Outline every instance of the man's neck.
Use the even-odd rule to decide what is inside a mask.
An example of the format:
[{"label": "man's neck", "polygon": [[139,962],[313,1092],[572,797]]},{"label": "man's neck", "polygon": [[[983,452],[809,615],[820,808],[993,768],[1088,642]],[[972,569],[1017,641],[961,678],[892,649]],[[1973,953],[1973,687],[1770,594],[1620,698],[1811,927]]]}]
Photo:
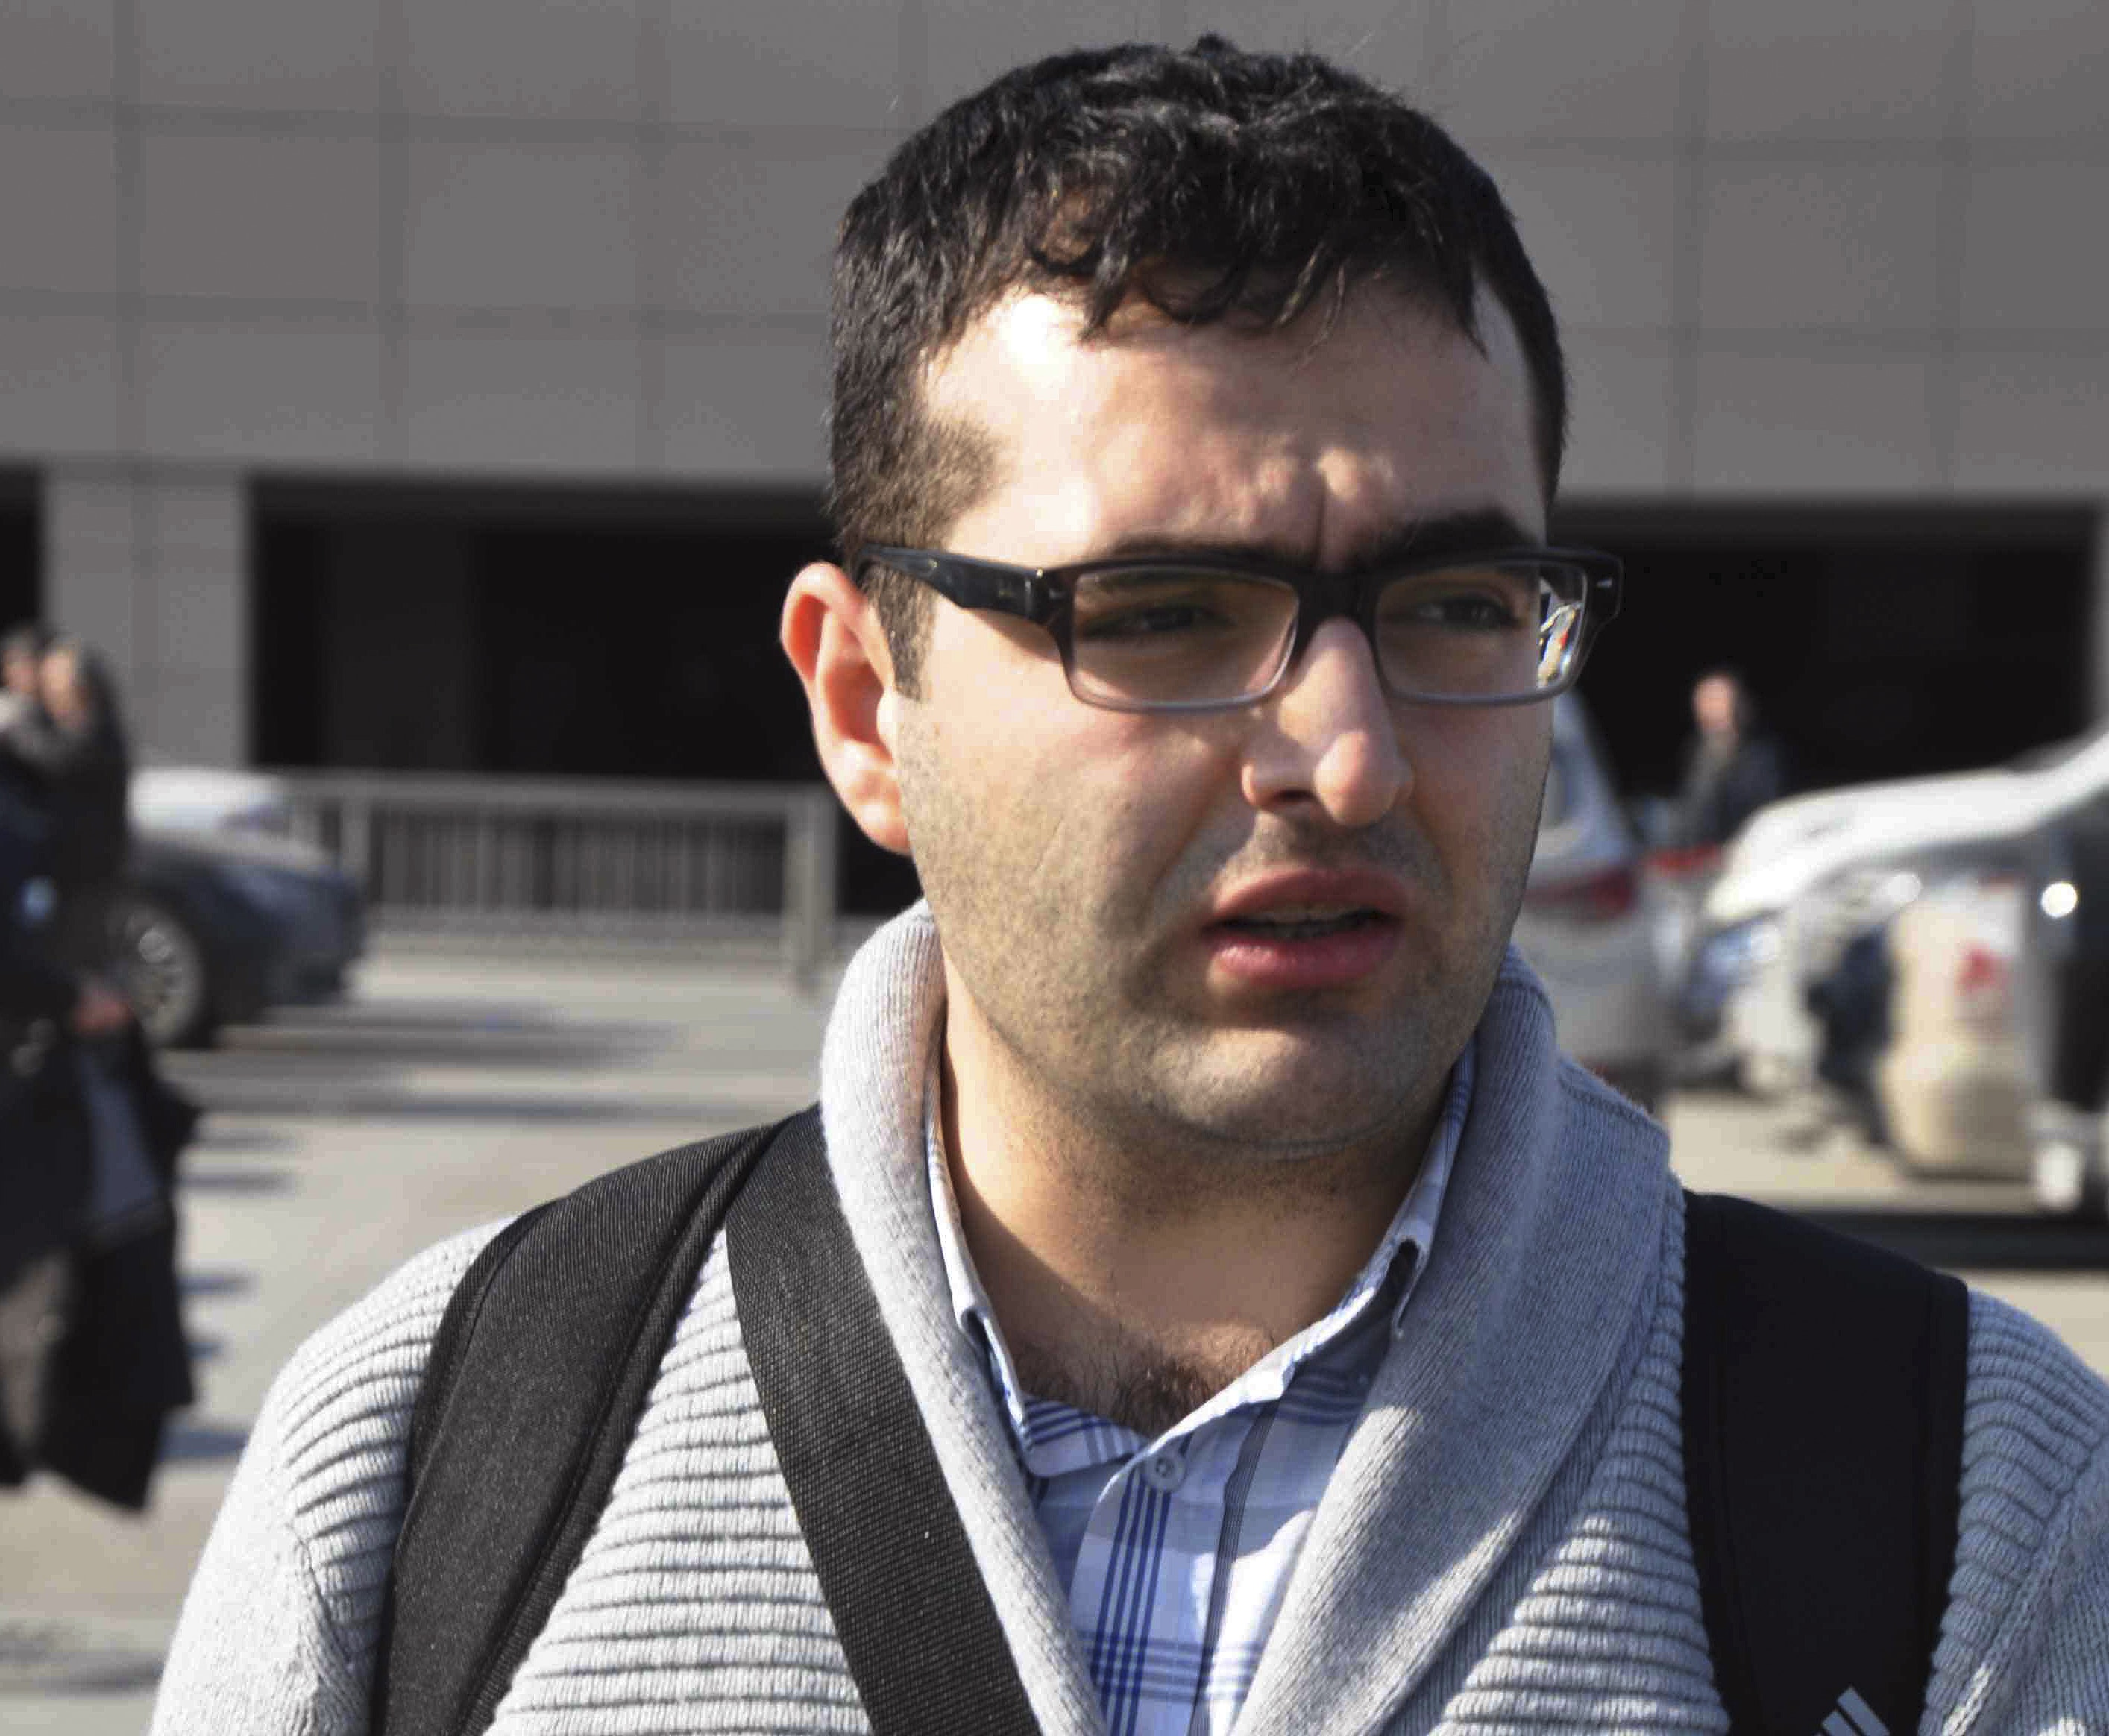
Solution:
[{"label": "man's neck", "polygon": [[1272,1349],[1331,1311],[1378,1246],[1411,1183],[1427,1144],[1434,1106],[1412,1132],[1325,1157],[1273,1157],[1108,1134],[1008,1066],[1001,1053],[953,1019],[942,1040],[942,1134],[966,1241],[1025,1385],[1036,1396],[1061,1400],[1154,1435],[1233,1381]]}]

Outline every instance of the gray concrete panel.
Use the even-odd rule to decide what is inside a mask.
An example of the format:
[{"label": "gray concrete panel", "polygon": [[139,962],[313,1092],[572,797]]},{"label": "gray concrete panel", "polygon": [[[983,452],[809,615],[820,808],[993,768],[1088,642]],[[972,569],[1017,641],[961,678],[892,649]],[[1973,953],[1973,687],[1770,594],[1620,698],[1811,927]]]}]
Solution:
[{"label": "gray concrete panel", "polygon": [[470,474],[521,468],[596,475],[635,470],[642,462],[643,368],[639,341],[634,338],[462,331],[413,333],[404,340],[404,372],[397,450],[412,464]]},{"label": "gray concrete panel", "polygon": [[371,462],[382,449],[384,339],[375,326],[312,324],[253,318],[205,322],[150,319],[142,322],[138,338],[138,413],[142,440],[152,450],[166,454],[277,465]]},{"label": "gray concrete panel", "polygon": [[707,313],[824,317],[828,304],[828,273],[836,226],[848,201],[878,169],[894,140],[889,133],[744,136],[674,145],[665,152],[654,181],[655,276],[649,299],[656,307]]},{"label": "gray concrete panel", "polygon": [[716,128],[851,128],[898,133],[903,123],[903,0],[786,0],[737,14],[716,0],[671,0],[664,26],[669,119],[678,124]]},{"label": "gray concrete panel", "polygon": [[105,126],[14,123],[0,125],[0,289],[43,291],[92,297],[113,296],[120,287],[117,148],[115,135]]},{"label": "gray concrete panel", "polygon": [[1818,498],[1918,492],[1934,487],[1940,479],[1935,437],[1940,372],[1931,356],[1900,358],[1854,353],[1842,346],[1813,351],[1753,348],[1702,354],[1698,360],[1697,421],[1694,435],[1694,483],[1701,492],[1724,494],[1781,492]]},{"label": "gray concrete panel", "polygon": [[1935,326],[1940,168],[1932,164],[1854,165],[1803,161],[1758,163],[1713,161],[1704,169],[1705,212],[1700,239],[1699,322],[1704,328],[1724,331],[1833,330],[1901,334],[1929,334]]},{"label": "gray concrete panel", "polygon": [[598,0],[585,6],[571,0],[415,0],[402,7],[402,54],[397,78],[401,101],[412,114],[453,116],[509,115],[588,121],[634,122],[644,117],[647,47],[641,0]]},{"label": "gray concrete panel", "polygon": [[667,338],[658,348],[658,450],[666,469],[685,476],[797,483],[824,474],[826,452],[822,409],[827,401],[829,358],[824,332],[817,327],[808,332],[741,334],[711,338]]},{"label": "gray concrete panel", "polygon": [[211,297],[262,301],[338,303],[370,309],[381,297],[381,146],[377,135],[336,137],[275,128],[236,133],[147,132],[140,141],[142,198],[138,245],[142,289],[148,295]]},{"label": "gray concrete panel", "polygon": [[1511,155],[1490,151],[1483,157],[1515,216],[1520,232],[1563,323],[1642,331],[1665,329],[1674,323],[1678,230],[1678,173],[1667,154],[1637,157],[1598,152],[1584,160],[1543,151]]},{"label": "gray concrete panel", "polygon": [[381,0],[146,0],[129,8],[137,16],[138,93],[147,103],[220,110],[352,112],[372,111],[382,96]]},{"label": "gray concrete panel", "polygon": [[406,301],[412,307],[633,310],[638,300],[642,176],[639,152],[626,145],[421,139],[409,146],[407,202],[402,240]]},{"label": "gray concrete panel", "polygon": [[1673,485],[1674,381],[1673,346],[1666,336],[1572,329],[1566,333],[1570,376],[1570,442],[1561,485],[1569,494],[1653,495]]},{"label": "gray concrete panel", "polygon": [[2098,0],[1976,0],[1970,60],[1969,131],[1978,141],[2016,140],[2100,143],[2109,138],[2109,101],[2105,101],[2103,66],[2109,65],[2109,9]]},{"label": "gray concrete panel", "polygon": [[2049,331],[2109,333],[2109,161],[2093,163],[2035,163],[1976,168],[1968,174],[1960,313],[1962,328],[1973,334]]},{"label": "gray concrete panel", "polygon": [[2109,498],[2109,358],[2098,343],[2081,342],[2066,350],[2050,347],[1999,350],[1966,349],[1957,358],[1958,412],[1953,479],[1958,489],[1986,494]]},{"label": "gray concrete panel", "polygon": [[1769,0],[1768,4],[1710,7],[1705,52],[1705,133],[1709,139],[1725,141],[1868,141],[1932,144],[1949,133],[1955,107],[1949,70],[1958,33],[1967,21],[1967,0],[1859,0],[1844,7],[1831,0]]},{"label": "gray concrete panel", "polygon": [[0,310],[0,453],[18,461],[113,453],[128,442],[123,422],[121,336],[118,322],[99,314]]},{"label": "gray concrete panel", "polygon": [[116,66],[115,0],[34,0],[0,8],[0,99],[70,102],[107,101],[115,92]]},{"label": "gray concrete panel", "polygon": [[1560,0],[1474,0],[1444,7],[1447,39],[1440,83],[1441,117],[1469,143],[1538,139],[1570,146],[1583,141],[1661,141],[1678,135],[1687,103],[1693,39],[1688,14],[1694,0],[1622,0],[1620,4],[1578,6]]}]

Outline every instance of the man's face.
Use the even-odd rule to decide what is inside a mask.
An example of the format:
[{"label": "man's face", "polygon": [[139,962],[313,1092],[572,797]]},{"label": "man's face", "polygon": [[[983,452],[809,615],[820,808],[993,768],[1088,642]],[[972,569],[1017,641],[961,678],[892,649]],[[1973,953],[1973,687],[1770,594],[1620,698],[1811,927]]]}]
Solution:
[{"label": "man's face", "polygon": [[1718,675],[1705,678],[1696,685],[1693,693],[1693,711],[1697,726],[1706,734],[1719,737],[1732,736],[1737,730],[1740,693],[1735,682],[1728,677]]},{"label": "man's face", "polygon": [[[1030,624],[937,603],[919,699],[891,696],[904,820],[946,954],[953,1021],[968,1021],[1073,1112],[1123,1137],[1307,1156],[1401,1134],[1423,1115],[1481,1012],[1514,919],[1533,844],[1549,748],[1549,706],[1446,709],[1396,705],[1380,688],[1367,641],[1344,620],[1321,629],[1280,689],[1258,706],[1203,715],[1131,715],[1088,707],[1071,695],[1053,643]],[[986,430],[999,457],[995,481],[943,539],[953,552],[1040,566],[1153,549],[1247,551],[1319,570],[1350,569],[1463,514],[1503,514],[1529,540],[1544,534],[1526,367],[1506,314],[1483,296],[1484,353],[1443,318],[1388,291],[1361,291],[1329,333],[1179,327],[1140,312],[1086,341],[1073,310],[1048,297],[1018,297],[976,324],[928,379],[930,408]],[[1375,909],[1333,934],[1253,926]]]}]

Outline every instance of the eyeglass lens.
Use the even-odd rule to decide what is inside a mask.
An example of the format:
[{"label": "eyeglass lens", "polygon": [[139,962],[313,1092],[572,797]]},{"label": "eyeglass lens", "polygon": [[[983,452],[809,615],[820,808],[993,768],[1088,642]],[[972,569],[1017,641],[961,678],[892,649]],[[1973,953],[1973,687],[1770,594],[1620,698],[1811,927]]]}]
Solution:
[{"label": "eyeglass lens", "polygon": [[[1204,568],[1123,568],[1080,578],[1073,596],[1071,683],[1080,697],[1121,706],[1200,704],[1234,700],[1264,692],[1282,671],[1294,638],[1299,602],[1294,588],[1282,581]],[[1581,568],[1550,562],[1485,563],[1400,577],[1378,596],[1371,641],[1386,684],[1400,697],[1479,700],[1528,697],[1558,684],[1567,676],[1578,647],[1588,580]]]}]

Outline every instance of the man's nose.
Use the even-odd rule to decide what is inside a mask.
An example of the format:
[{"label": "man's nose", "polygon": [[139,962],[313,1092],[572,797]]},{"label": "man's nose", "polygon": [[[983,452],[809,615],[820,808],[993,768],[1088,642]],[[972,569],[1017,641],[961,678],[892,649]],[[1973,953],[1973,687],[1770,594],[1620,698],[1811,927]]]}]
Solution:
[{"label": "man's nose", "polygon": [[1396,710],[1380,685],[1371,643],[1356,624],[1337,618],[1319,628],[1279,689],[1259,706],[1244,769],[1244,795],[1253,808],[1272,809],[1312,806],[1340,827],[1359,828],[1378,822],[1402,799],[1411,787],[1411,770],[1400,743]]}]

